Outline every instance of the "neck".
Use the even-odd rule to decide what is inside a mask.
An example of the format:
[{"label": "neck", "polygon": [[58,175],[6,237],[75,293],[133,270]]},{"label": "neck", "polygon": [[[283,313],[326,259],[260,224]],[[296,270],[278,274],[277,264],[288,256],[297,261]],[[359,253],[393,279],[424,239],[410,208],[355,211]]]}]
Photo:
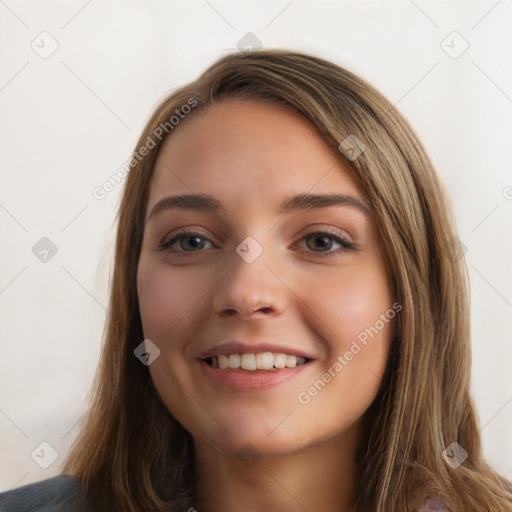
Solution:
[{"label": "neck", "polygon": [[312,446],[290,454],[279,456],[266,456],[256,457],[252,460],[240,461],[235,454],[229,454],[217,450],[202,442],[195,441],[196,491],[197,512],[233,512],[241,510],[252,512],[275,510],[282,512],[295,512],[299,510],[314,510],[318,512],[353,512],[353,507],[357,482],[356,473],[358,450],[358,429],[355,425],[351,430],[318,445]]}]

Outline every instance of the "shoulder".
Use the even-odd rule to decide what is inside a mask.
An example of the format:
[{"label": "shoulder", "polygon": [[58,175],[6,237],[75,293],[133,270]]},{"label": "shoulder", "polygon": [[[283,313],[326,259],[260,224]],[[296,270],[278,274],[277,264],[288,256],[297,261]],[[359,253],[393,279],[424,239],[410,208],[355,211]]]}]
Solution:
[{"label": "shoulder", "polygon": [[435,496],[430,495],[426,497],[420,508],[418,512],[452,512],[450,508],[447,507],[441,499]]},{"label": "shoulder", "polygon": [[0,512],[91,512],[86,508],[84,498],[78,480],[66,475],[60,475],[55,477],[23,486],[4,492],[0,494]]}]

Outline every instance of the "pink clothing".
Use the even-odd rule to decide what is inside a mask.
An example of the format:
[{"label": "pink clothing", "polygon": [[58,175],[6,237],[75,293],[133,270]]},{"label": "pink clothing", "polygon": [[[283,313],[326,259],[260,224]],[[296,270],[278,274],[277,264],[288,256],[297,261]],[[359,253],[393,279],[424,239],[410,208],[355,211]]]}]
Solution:
[{"label": "pink clothing", "polygon": [[452,512],[451,509],[446,506],[441,499],[435,496],[427,496],[425,500],[422,504],[418,512]]}]

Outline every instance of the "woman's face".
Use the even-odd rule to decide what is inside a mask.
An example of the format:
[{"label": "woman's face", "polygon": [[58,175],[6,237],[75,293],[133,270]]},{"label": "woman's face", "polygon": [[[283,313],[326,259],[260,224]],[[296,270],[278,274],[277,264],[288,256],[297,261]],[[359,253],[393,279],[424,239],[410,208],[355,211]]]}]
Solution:
[{"label": "woman's face", "polygon": [[[157,160],[150,193],[137,278],[138,295],[144,336],[157,346],[161,354],[148,366],[153,382],[168,410],[197,441],[235,455],[248,442],[261,454],[283,455],[339,437],[354,429],[377,393],[394,331],[395,310],[375,224],[364,210],[345,202],[321,206],[321,201],[290,200],[297,195],[346,195],[364,204],[364,199],[340,161],[306,119],[287,107],[236,100],[220,103],[205,114],[186,120],[166,139]],[[251,369],[216,368],[201,359],[217,348],[218,364],[238,364],[237,354],[270,352],[307,356],[308,362],[295,368]],[[151,215],[153,208],[165,198],[206,193],[218,206],[214,208],[204,200],[198,207],[194,200],[164,203]],[[293,361],[293,357],[257,355],[256,360],[276,367]],[[194,232],[172,240],[178,230]],[[354,244],[359,250],[344,248],[343,241]],[[168,248],[158,249],[162,243],[172,241]],[[251,355],[240,359],[251,365]],[[245,346],[228,345],[236,340]]]}]

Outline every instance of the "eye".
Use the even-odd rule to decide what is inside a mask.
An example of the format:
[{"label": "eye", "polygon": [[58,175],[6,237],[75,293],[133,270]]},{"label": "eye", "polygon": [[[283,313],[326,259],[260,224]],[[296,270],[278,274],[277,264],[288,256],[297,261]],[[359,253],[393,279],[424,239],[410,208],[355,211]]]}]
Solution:
[{"label": "eye", "polygon": [[[169,239],[163,241],[157,248],[157,250],[171,250],[175,252],[200,252],[201,249],[204,249],[204,241],[212,243],[211,241],[200,233],[192,230],[184,230],[176,233]],[[311,240],[316,243],[320,240],[320,248],[326,248],[326,239],[333,241],[341,246],[337,250],[323,251],[319,251],[313,250],[312,252],[321,255],[322,257],[335,256],[343,252],[351,250],[354,251],[360,250],[357,245],[333,233],[326,231],[316,231],[306,235],[299,241],[306,241]],[[171,247],[178,242],[185,241],[189,242],[193,240],[192,244],[188,247],[193,249],[188,251],[182,244],[178,250]],[[310,246],[306,243],[309,248]]]},{"label": "eye", "polygon": [[354,243],[347,240],[333,233],[320,231],[307,234],[300,241],[305,241],[307,246],[312,247],[307,242],[309,239],[316,243],[320,241],[320,248],[332,246],[332,242],[329,244],[328,240],[333,241],[341,246],[335,250],[327,251],[317,251],[313,250],[312,252],[316,253],[323,257],[329,257],[338,255],[346,251],[355,251],[359,250],[358,246]]},{"label": "eye", "polygon": [[[191,244],[193,251],[184,250],[183,252],[198,252],[194,249],[199,249],[203,248],[203,244],[197,240],[209,240],[202,235],[202,234],[195,231],[185,230],[175,233],[173,237],[167,240],[165,240],[158,246],[157,250],[162,250],[171,249],[174,244],[179,241],[186,240],[188,241],[193,240],[195,241]],[[172,250],[176,251],[175,249]]]}]

